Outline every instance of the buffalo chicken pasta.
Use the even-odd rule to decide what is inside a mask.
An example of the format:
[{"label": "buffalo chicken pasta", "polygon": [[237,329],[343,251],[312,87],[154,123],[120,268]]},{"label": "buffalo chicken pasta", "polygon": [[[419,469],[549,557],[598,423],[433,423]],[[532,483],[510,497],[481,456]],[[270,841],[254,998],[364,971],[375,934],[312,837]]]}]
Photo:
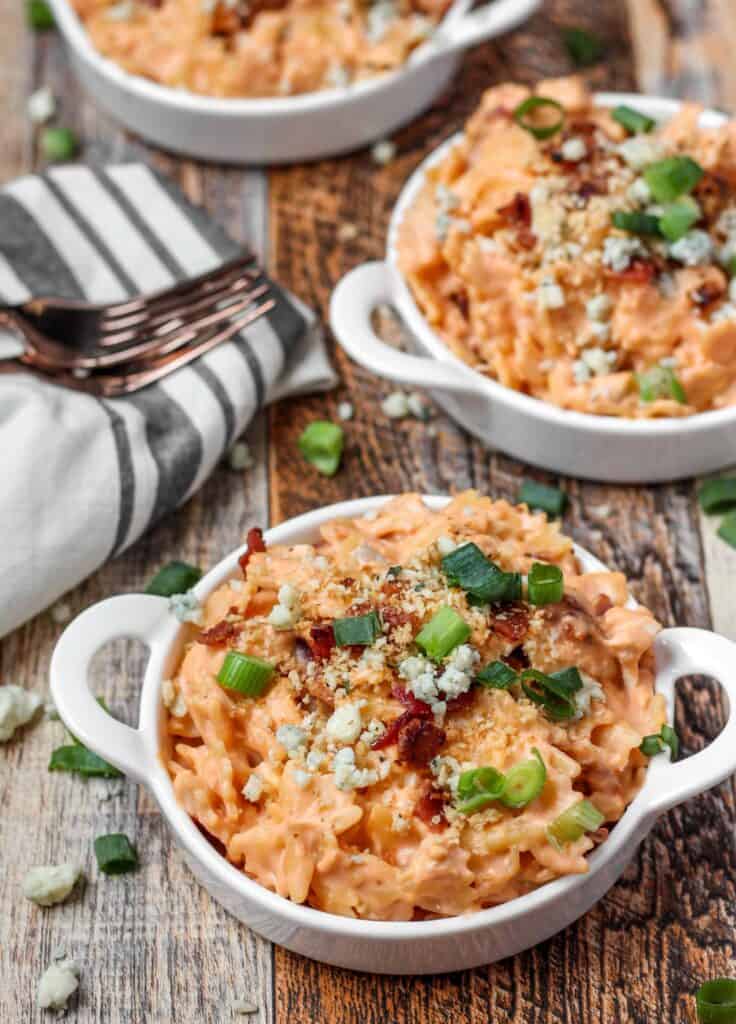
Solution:
[{"label": "buffalo chicken pasta", "polygon": [[646,609],[629,606],[625,578],[614,572],[581,573],[571,543],[545,515],[470,492],[459,494],[441,511],[430,511],[414,493],[391,500],[371,517],[328,521],[317,544],[265,547],[259,530],[250,531],[240,574],[211,593],[176,674],[161,686],[167,711],[167,762],[177,799],[233,865],[280,896],[335,914],[380,920],[410,920],[464,914],[513,899],[554,878],[587,871],[586,854],[605,838],[643,783],[649,757],[674,742],[662,697],[654,692],[653,640],[660,627]]},{"label": "buffalo chicken pasta", "polygon": [[417,46],[426,41],[450,5],[448,0],[233,0],[71,0],[99,51],[129,72],[146,77],[164,85],[219,97],[256,97],[285,96],[344,86],[397,69]]},{"label": "buffalo chicken pasta", "polygon": [[540,82],[534,91],[510,83],[490,89],[467,124],[463,138],[427,173],[424,185],[403,218],[398,237],[398,261],[422,313],[452,351],[478,371],[512,389],[574,411],[630,418],[680,416],[734,405],[736,395],[736,124],[701,128],[701,109],[688,103],[662,127],[626,105],[610,110],[595,106],[581,80],[574,78]]}]

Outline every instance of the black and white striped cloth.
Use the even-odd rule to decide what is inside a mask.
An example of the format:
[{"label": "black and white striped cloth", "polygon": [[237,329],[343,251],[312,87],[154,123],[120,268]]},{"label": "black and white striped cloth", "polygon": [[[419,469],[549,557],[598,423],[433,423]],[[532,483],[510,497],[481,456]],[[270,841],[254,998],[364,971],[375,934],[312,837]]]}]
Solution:
[{"label": "black and white striped cloth", "polygon": [[[154,522],[190,498],[262,404],[286,395],[329,388],[336,383],[313,313],[274,284],[275,310],[245,329],[241,335],[160,382],[124,399],[102,400],[60,388],[23,372],[0,376],[0,637],[42,609],[111,557],[125,549]],[[168,182],[140,163],[105,166],[66,165],[12,182],[0,189],[0,302],[15,304],[35,295],[55,295],[104,302],[163,288],[175,281],[206,272],[239,248],[200,208],[194,207]],[[0,358],[16,351],[18,344],[7,335],[0,338]]]}]

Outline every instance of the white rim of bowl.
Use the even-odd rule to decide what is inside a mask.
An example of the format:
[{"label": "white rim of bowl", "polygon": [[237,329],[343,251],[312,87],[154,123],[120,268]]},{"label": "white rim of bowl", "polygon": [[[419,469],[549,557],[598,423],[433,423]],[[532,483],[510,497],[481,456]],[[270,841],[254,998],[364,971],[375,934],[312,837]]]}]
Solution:
[{"label": "white rim of bowl", "polygon": [[[177,800],[161,754],[160,715],[160,685],[166,660],[182,627],[173,622],[158,659],[151,658],[145,672],[144,686],[154,672],[157,678],[141,704],[140,730],[146,736],[155,736],[154,771],[149,774],[149,785],[167,822],[192,857],[225,887],[258,903],[270,913],[295,925],[313,928],[336,935],[400,942],[410,939],[439,938],[481,931],[506,923],[528,913],[539,911],[582,886],[609,863],[627,843],[638,843],[643,836],[637,833],[646,817],[649,792],[655,789],[658,777],[667,771],[666,759],[651,759],[644,783],[606,840],[586,857],[590,868],[586,874],[564,876],[542,885],[531,892],[487,909],[428,921],[377,921],[348,917],[296,903],[269,890],[237,868],[218,853]],[[397,495],[384,495],[350,500],[300,515],[265,532],[266,544],[295,543],[291,535],[313,532],[330,519],[347,516],[359,517],[379,507]],[[206,574],[194,589],[200,601],[232,575],[244,545],[231,553]],[[587,551],[575,543],[574,552],[585,564],[585,572],[610,569]],[[451,500],[449,496],[421,495],[429,508],[441,508]],[[672,714],[671,700],[668,704],[668,715]]]},{"label": "white rim of bowl", "polygon": [[[253,98],[227,98],[209,97],[185,90],[179,90],[127,72],[113,60],[102,55],[94,46],[88,33],[69,0],[51,0],[51,5],[65,35],[83,60],[104,76],[114,80],[116,85],[141,98],[152,100],[177,110],[235,117],[272,118],[281,115],[306,114],[347,105],[356,100],[391,89],[398,81],[411,75],[413,68],[405,64],[395,70],[342,87],[326,89],[292,96]],[[471,5],[472,0],[453,0],[453,5],[439,24],[449,23],[462,16]],[[424,43],[413,52],[418,54],[424,47]]]},{"label": "white rim of bowl", "polygon": [[[478,390],[498,404],[509,404],[536,418],[565,427],[579,427],[590,433],[648,438],[680,435],[685,432],[694,434],[736,422],[736,406],[720,410],[710,410],[683,417],[665,417],[654,419],[632,419],[598,415],[563,409],[541,399],[515,391],[479,373],[454,354],[425,319],[398,264],[397,243],[398,230],[405,213],[424,184],[427,171],[442,160],[452,147],[461,140],[463,133],[459,131],[430,153],[419,165],[403,187],[394,207],[387,235],[386,261],[391,271],[392,289],[398,310],[435,359],[455,364],[471,371],[478,380]],[[637,108],[658,120],[667,120],[683,106],[680,101],[664,97],[649,97],[636,93],[603,92],[594,94],[595,105],[607,108],[622,104]],[[727,114],[711,109],[703,110],[702,118],[707,127],[717,127],[729,121]]]}]

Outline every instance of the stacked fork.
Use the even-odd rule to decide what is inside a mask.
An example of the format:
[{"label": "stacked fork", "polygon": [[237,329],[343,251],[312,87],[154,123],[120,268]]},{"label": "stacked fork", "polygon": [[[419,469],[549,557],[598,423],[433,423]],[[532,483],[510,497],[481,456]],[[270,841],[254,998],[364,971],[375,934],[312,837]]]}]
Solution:
[{"label": "stacked fork", "polygon": [[104,398],[132,393],[162,378],[226,341],[274,307],[274,299],[269,296],[269,285],[250,253],[243,253],[209,272],[157,293],[109,305],[92,305],[80,301],[37,297],[20,306],[0,306],[0,325],[15,333],[24,349],[15,359],[0,361],[0,373],[16,373],[23,367],[58,384]]}]

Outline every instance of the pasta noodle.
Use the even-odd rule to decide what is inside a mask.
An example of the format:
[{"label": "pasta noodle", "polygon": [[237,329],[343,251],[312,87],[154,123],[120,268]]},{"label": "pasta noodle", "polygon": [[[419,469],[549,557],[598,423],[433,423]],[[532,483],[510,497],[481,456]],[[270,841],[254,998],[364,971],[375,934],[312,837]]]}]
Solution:
[{"label": "pasta noodle", "polygon": [[[206,601],[204,631],[192,639],[166,692],[169,706],[167,761],[178,800],[235,865],[260,884],[285,897],[332,913],[382,920],[407,920],[467,913],[514,898],[558,876],[587,871],[586,854],[607,835],[605,827],[561,846],[550,841],[548,827],[564,810],[587,797],[611,826],[618,820],[644,781],[647,760],[638,749],[643,737],[658,732],[665,718],[664,698],[654,693],[653,639],[659,627],[646,609],[628,607],[625,579],[615,572],[580,573],[570,540],[542,514],[467,492],[458,495],[441,511],[429,511],[418,495],[406,494],[387,503],[371,518],[327,522],[316,545],[275,546],[250,555],[242,578],[221,585]],[[563,600],[539,607],[518,600],[506,605],[473,604],[442,568],[441,556],[471,541],[504,572],[528,573],[533,561],[559,566],[565,579]],[[480,666],[500,660],[517,672],[526,664],[546,674],[575,665],[585,685],[576,696],[576,717],[555,722],[515,684],[505,691],[472,684]],[[494,800],[474,814],[458,810],[457,775],[485,765],[506,773],[537,749],[547,775],[540,793],[517,809]],[[470,627],[467,639],[434,665],[423,659],[414,638],[441,606],[451,608]],[[234,650],[269,661],[276,669],[264,693],[250,698],[223,687],[216,678],[227,655]],[[381,626],[372,644],[336,646],[335,619],[367,617],[374,610]]]}]

